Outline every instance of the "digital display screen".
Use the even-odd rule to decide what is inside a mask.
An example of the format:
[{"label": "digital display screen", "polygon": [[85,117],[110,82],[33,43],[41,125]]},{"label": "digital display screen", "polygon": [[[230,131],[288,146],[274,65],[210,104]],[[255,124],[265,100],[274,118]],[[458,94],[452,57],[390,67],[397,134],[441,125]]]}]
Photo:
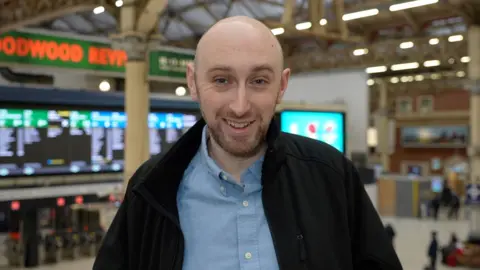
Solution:
[{"label": "digital display screen", "polygon": [[[84,173],[107,172],[118,172],[123,170],[124,156],[124,140],[127,117],[125,112],[101,111],[63,110],[22,109],[8,109],[0,108],[0,177],[38,175]],[[192,114],[161,112],[154,112],[149,114],[148,120],[150,141],[150,155],[165,154],[173,145],[197,120],[197,116]]]},{"label": "digital display screen", "polygon": [[443,184],[444,180],[442,177],[433,177],[431,181],[431,188],[432,192],[437,193],[438,193],[442,192],[443,188]]},{"label": "digital display screen", "polygon": [[280,115],[280,121],[281,131],[311,138],[322,141],[334,147],[338,150],[343,153],[345,152],[345,114],[341,112],[306,111],[283,111]]}]

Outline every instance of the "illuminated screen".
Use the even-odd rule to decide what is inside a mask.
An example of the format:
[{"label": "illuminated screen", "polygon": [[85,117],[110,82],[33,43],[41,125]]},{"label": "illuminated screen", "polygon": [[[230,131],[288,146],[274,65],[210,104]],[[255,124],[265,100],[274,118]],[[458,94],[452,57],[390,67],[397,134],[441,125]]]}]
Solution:
[{"label": "illuminated screen", "polygon": [[302,111],[283,111],[280,115],[280,122],[281,130],[284,132],[295,134],[322,141],[329,144],[344,154],[345,150],[345,114],[341,112]]},{"label": "illuminated screen", "polygon": [[[34,175],[84,173],[107,172],[118,172],[123,170],[124,160],[124,140],[127,118],[124,112],[95,111],[53,110],[25,109],[0,109],[0,177]],[[148,121],[150,132],[150,155],[166,153],[178,139],[182,135],[197,122],[197,116],[192,114],[158,112],[149,114]]]},{"label": "illuminated screen", "polygon": [[438,193],[442,192],[443,188],[443,184],[444,180],[442,177],[433,177],[431,181],[431,190],[436,193]]}]

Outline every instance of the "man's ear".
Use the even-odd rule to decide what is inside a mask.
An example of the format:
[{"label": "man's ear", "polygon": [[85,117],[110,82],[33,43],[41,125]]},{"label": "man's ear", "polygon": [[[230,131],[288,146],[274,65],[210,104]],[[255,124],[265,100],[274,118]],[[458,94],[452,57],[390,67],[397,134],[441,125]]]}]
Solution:
[{"label": "man's ear", "polygon": [[281,80],[280,91],[277,97],[277,104],[280,104],[283,98],[284,94],[287,89],[289,80],[291,74],[291,70],[288,68],[282,71]]},{"label": "man's ear", "polygon": [[196,84],[195,79],[195,68],[194,63],[189,63],[188,65],[187,63],[187,68],[186,75],[187,83],[190,93],[191,97],[194,101],[198,101],[198,97]]}]

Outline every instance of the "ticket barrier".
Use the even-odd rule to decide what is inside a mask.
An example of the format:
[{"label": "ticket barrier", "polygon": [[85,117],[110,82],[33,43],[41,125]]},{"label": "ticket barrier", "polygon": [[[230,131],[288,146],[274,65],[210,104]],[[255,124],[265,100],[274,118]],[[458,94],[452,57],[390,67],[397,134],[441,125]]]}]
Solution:
[{"label": "ticket barrier", "polygon": [[16,239],[8,238],[5,242],[6,248],[5,255],[8,261],[8,265],[12,267],[23,267],[25,263],[25,259],[24,255],[25,251],[23,243],[18,239]]},{"label": "ticket barrier", "polygon": [[57,263],[62,259],[62,240],[60,236],[58,236],[51,234],[52,235],[47,235],[44,240],[44,251],[45,253],[44,258],[44,262],[48,264]]},{"label": "ticket barrier", "polygon": [[96,248],[95,233],[83,232],[80,236],[80,251],[83,256],[92,257],[96,255]]},{"label": "ticket barrier", "polygon": [[61,251],[63,259],[74,260],[80,257],[80,238],[78,233],[74,233],[68,232],[70,233],[65,233],[62,238],[62,251]]},{"label": "ticket barrier", "polygon": [[100,248],[104,237],[105,236],[105,232],[101,231],[99,231],[95,233],[95,243],[96,249],[95,253],[98,254]]}]

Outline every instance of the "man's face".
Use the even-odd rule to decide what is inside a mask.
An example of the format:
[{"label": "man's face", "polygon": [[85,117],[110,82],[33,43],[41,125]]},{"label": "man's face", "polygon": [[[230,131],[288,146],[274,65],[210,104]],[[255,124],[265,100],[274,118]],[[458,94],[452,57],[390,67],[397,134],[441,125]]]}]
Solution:
[{"label": "man's face", "polygon": [[217,144],[230,154],[241,157],[249,157],[255,155],[262,147],[270,122],[273,117],[276,105],[281,101],[286,88],[290,72],[282,68],[282,61],[277,48],[272,47],[272,37],[266,40],[255,36],[249,38],[248,34],[241,37],[231,37],[220,38],[214,43],[209,43],[208,47],[202,49],[202,55],[198,55],[197,67],[190,66],[187,70],[189,85],[193,99],[199,101],[203,116],[208,126],[210,134]]}]

